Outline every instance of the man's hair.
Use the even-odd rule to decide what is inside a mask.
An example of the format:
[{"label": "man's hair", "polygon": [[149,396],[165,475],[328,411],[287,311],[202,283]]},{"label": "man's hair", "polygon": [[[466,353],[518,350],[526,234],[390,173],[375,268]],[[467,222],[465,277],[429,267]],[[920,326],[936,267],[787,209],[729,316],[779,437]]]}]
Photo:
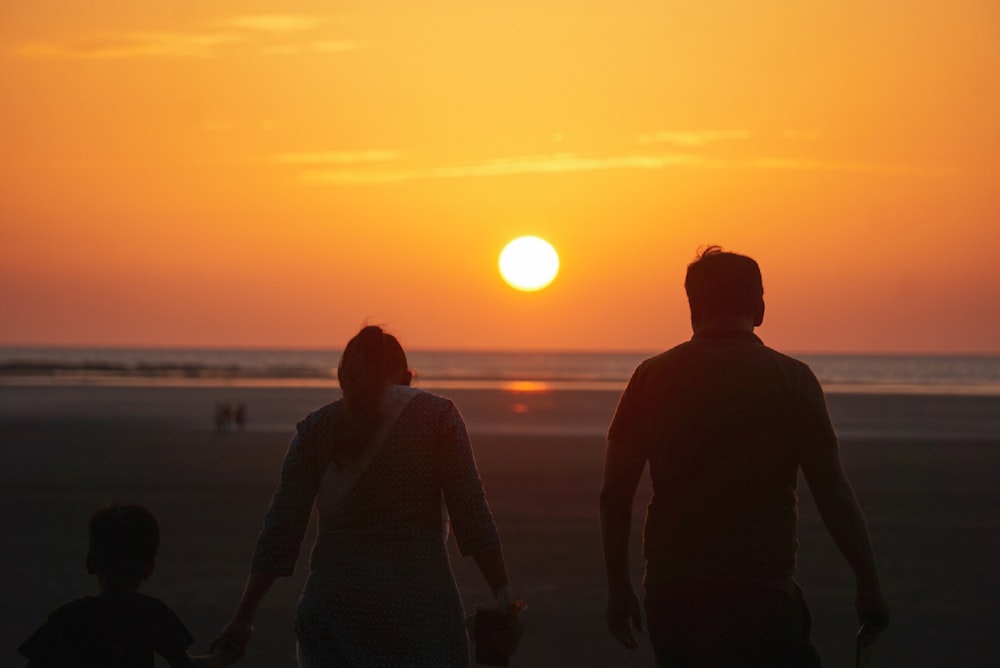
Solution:
[{"label": "man's hair", "polygon": [[708,318],[753,315],[759,310],[763,295],[762,275],[756,261],[747,256],[725,251],[719,246],[713,244],[701,251],[695,261],[688,266],[685,283],[692,319],[699,320]]},{"label": "man's hair", "polygon": [[91,517],[88,528],[89,540],[89,556],[97,574],[117,579],[143,579],[154,562],[160,540],[159,525],[154,515],[144,507],[132,504],[114,503],[96,510]]}]

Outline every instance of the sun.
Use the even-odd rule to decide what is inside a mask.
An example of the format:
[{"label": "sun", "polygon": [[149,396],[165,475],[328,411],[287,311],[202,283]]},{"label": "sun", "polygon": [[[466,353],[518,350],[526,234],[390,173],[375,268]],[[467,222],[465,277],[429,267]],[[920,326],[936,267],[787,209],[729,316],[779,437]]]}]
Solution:
[{"label": "sun", "polygon": [[559,257],[553,246],[543,239],[533,236],[524,236],[509,242],[502,251],[499,257],[499,270],[501,275],[508,284],[521,291],[537,291],[549,285],[555,278],[559,270]]}]

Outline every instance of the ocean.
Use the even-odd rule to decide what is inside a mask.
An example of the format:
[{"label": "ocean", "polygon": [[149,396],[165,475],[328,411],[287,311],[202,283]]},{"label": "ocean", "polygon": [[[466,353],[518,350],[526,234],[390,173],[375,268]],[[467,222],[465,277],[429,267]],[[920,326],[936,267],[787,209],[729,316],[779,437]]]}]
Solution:
[{"label": "ocean", "polygon": [[[336,367],[341,351],[333,350],[13,347],[0,347],[0,385],[60,385],[318,387],[336,386]],[[516,352],[415,350],[408,353],[411,366],[416,372],[419,386],[429,389],[492,389],[526,391],[553,390],[621,390],[636,366],[655,352]],[[802,354],[796,356],[810,365],[828,393],[859,393],[1000,396],[1000,355],[926,355]]]}]

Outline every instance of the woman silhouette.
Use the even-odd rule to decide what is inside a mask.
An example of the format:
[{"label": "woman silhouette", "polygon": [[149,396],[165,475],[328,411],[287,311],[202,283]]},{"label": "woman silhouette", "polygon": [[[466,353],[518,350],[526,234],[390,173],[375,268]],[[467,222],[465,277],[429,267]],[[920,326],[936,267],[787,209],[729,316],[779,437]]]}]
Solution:
[{"label": "woman silhouette", "polygon": [[310,414],[298,424],[256,546],[246,586],[233,618],[211,647],[227,644],[238,657],[244,654],[257,607],[277,576],[291,576],[315,502],[319,518],[318,533],[310,561],[310,573],[297,608],[295,625],[300,667],[400,665],[437,667],[468,665],[468,642],[461,603],[446,550],[449,517],[461,554],[472,555],[502,610],[516,611],[496,528],[486,500],[463,419],[451,401],[410,387],[412,376],[399,340],[375,326],[366,326],[347,344],[337,370],[343,398]]}]

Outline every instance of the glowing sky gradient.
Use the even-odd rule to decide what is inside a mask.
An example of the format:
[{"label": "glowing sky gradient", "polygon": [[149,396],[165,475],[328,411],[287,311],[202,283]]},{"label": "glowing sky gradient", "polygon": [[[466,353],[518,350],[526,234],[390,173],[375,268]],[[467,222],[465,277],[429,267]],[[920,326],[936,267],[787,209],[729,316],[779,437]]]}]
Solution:
[{"label": "glowing sky gradient", "polygon": [[[133,2],[45,0],[2,4],[0,17],[0,344],[337,347],[367,321],[385,324],[413,348],[659,349],[689,335],[682,273],[700,245],[714,243],[755,256],[763,267],[768,313],[761,335],[769,344],[801,352],[1000,352],[1000,5],[993,1],[775,2],[420,2],[223,1]],[[506,286],[496,270],[496,255],[509,240],[535,234],[553,243],[562,262],[558,281],[534,294]]]}]

